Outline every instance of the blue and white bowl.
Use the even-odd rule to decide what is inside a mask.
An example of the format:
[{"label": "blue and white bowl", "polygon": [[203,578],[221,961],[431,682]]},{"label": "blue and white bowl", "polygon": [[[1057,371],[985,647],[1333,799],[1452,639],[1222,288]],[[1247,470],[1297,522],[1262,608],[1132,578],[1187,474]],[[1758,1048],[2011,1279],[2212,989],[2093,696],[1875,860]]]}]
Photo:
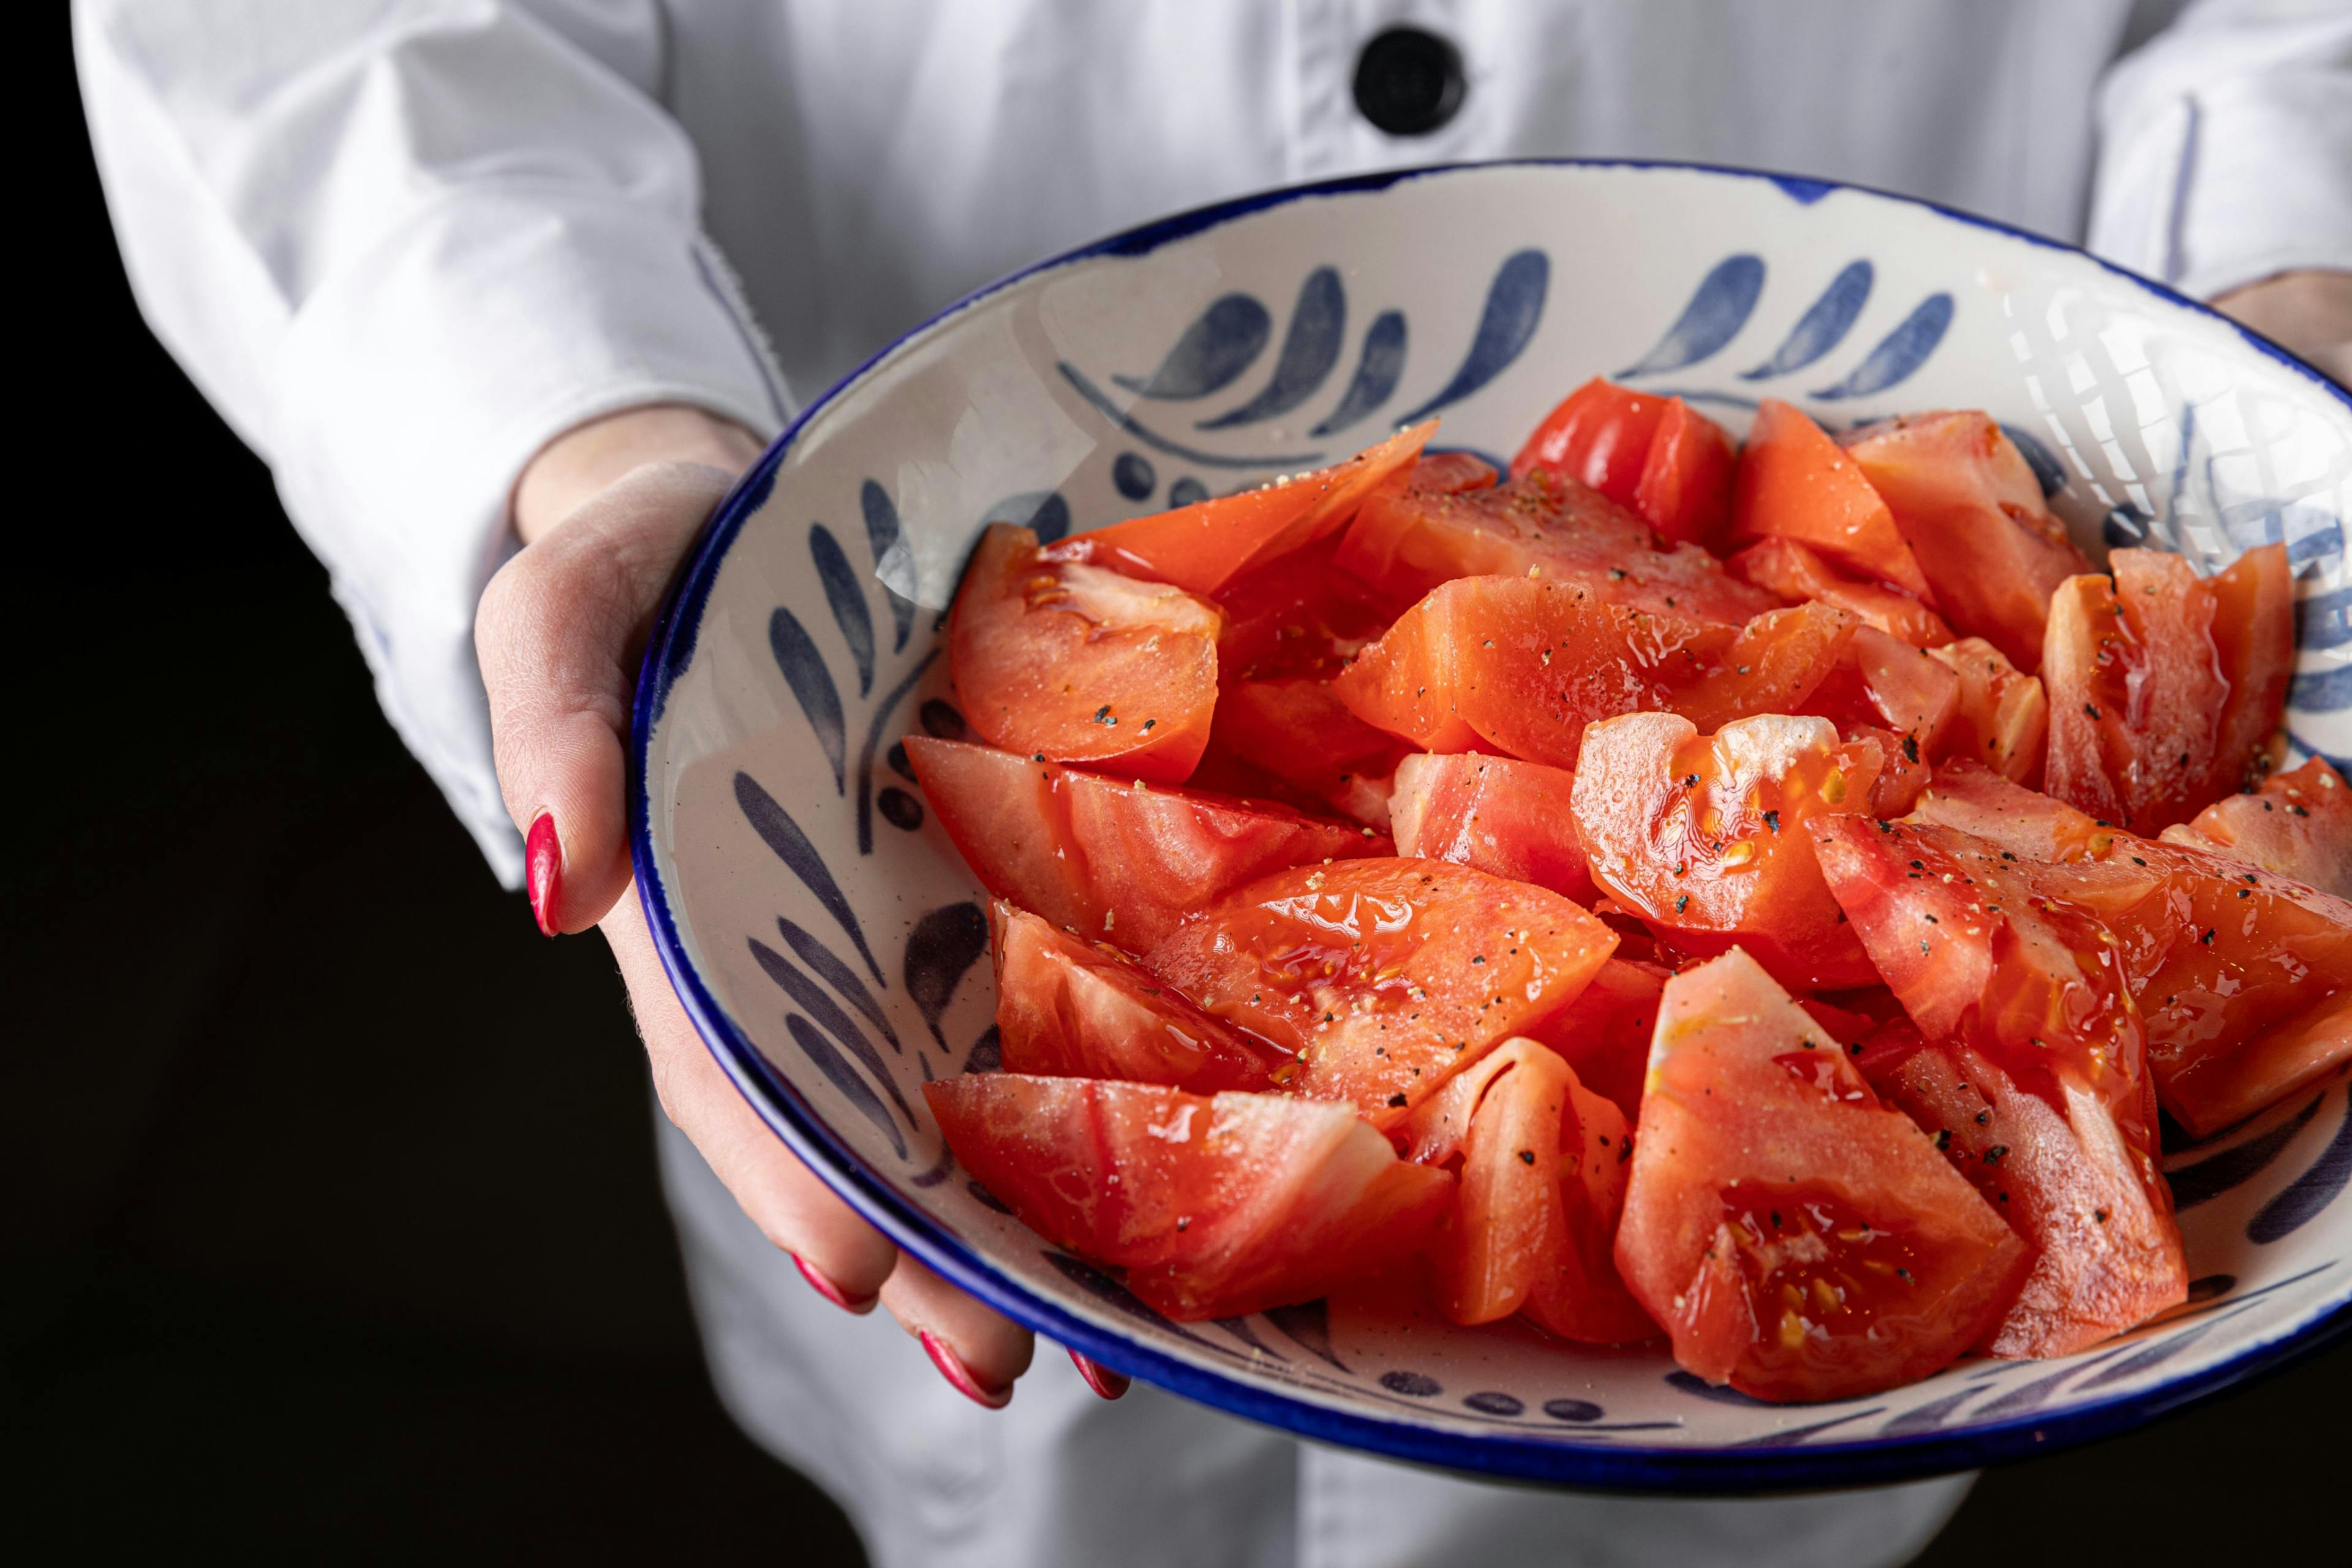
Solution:
[{"label": "blue and white bowl", "polygon": [[1356,1321],[1319,1305],[1184,1326],[1159,1318],[1105,1273],[1045,1242],[978,1193],[944,1148],[919,1086],[995,1059],[985,926],[975,882],[911,786],[898,736],[959,732],[939,636],[961,562],[983,523],[1017,520],[1050,538],[1337,459],[1406,422],[1442,415],[1440,444],[1507,455],[1554,401],[1594,373],[1690,399],[1738,432],[1759,397],[1790,399],[1833,427],[1912,409],[1985,407],[2011,429],[2087,549],[2155,543],[2213,572],[2247,547],[2284,538],[2298,575],[2301,653],[2288,721],[2300,748],[2352,755],[2352,645],[2344,526],[2352,510],[2352,400],[2305,367],[2201,308],[2073,249],[1908,200],[1816,182],[1681,166],[1527,163],[1370,176],[1243,199],[1135,230],[1015,275],[913,331],[805,411],[727,500],[655,634],[636,696],[633,826],[637,883],[673,980],[721,1065],[778,1134],[869,1219],[948,1279],[1058,1342],[1181,1394],[1325,1441],[1427,1463],[1552,1483],[1664,1490],[1818,1487],[1957,1469],[2122,1429],[2249,1376],[2352,1325],[2352,1109],[2343,1075],[2170,1162],[2195,1284],[2186,1309],[2099,1348],[2054,1363],[1968,1360],[1916,1386],[1816,1406],[1769,1406],[1681,1374],[1663,1350],[1575,1348],[1512,1331]]}]

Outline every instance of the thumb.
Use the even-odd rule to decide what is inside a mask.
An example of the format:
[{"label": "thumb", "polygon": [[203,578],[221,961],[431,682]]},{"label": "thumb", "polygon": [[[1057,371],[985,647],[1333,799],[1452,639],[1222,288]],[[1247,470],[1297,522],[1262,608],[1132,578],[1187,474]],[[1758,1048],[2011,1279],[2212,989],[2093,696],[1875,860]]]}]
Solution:
[{"label": "thumb", "polygon": [[733,478],[720,469],[696,463],[663,462],[638,467],[592,498],[502,566],[485,590],[476,616],[475,643],[488,700],[497,773],[509,815],[527,837],[530,900],[545,933],[583,931],[599,921],[626,889],[630,877],[624,816],[625,743],[637,661],[654,613],[673,573]]}]

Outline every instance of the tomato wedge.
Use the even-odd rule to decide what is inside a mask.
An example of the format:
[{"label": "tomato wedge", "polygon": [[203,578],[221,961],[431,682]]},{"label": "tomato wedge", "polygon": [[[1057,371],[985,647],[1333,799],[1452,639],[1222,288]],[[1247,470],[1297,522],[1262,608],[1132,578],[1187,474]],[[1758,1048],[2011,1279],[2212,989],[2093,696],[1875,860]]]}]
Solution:
[{"label": "tomato wedge", "polygon": [[2166,828],[2163,840],[2208,849],[2300,881],[2340,898],[2352,898],[2352,788],[2324,759],[2314,757],[2298,769],[2270,777],[2254,792],[2227,797],[2204,809],[2188,824]]},{"label": "tomato wedge", "polygon": [[1265,1093],[1197,1095],[1165,1086],[997,1073],[962,1076],[924,1085],[924,1093],[958,1162],[1040,1235],[1099,1263],[1126,1269],[1129,1288],[1152,1309],[1181,1321],[1234,1316],[1310,1300],[1412,1251],[1447,1205],[1454,1183],[1444,1173],[1398,1161],[1386,1140],[1339,1107]]},{"label": "tomato wedge", "polygon": [[1197,1093],[1273,1089],[1275,1069],[1290,1064],[1206,1013],[1111,949],[1062,930],[999,899],[989,910],[998,999],[996,1017],[1003,1068],[1010,1072],[1036,1076],[1097,1078],[1170,1085]]},{"label": "tomato wedge", "polygon": [[1412,602],[1383,593],[1337,565],[1338,539],[1327,539],[1236,579],[1215,596],[1228,621],[1217,645],[1222,680],[1333,676],[1361,647],[1378,637]]},{"label": "tomato wedge", "polygon": [[1437,860],[1364,859],[1277,873],[1240,889],[1183,925],[1144,956],[1145,966],[1213,1013],[1297,1055],[1300,1067],[1291,1087],[1305,1097],[1349,1103],[1375,1126],[1390,1127],[1497,1041],[1556,1010],[1583,989],[1616,944],[1615,935],[1577,904],[1543,889]]},{"label": "tomato wedge", "polygon": [[1735,951],[1667,984],[1615,1251],[1630,1291],[1671,1334],[1675,1361],[1698,1376],[1767,1400],[1822,1400],[1862,1395],[1922,1377],[1955,1359],[2002,1315],[2026,1267],[2028,1248],[1904,1115],[1884,1108],[1853,1064],[1746,953]]},{"label": "tomato wedge", "polygon": [[2050,710],[2041,680],[2020,672],[1992,643],[1974,637],[1930,650],[1930,656],[1952,669],[1958,682],[1955,707],[1937,745],[1937,758],[1964,758],[1986,767],[2014,783],[2030,785],[2041,777],[2047,740]]},{"label": "tomato wedge", "polygon": [[1877,975],[1823,880],[1807,839],[1807,826],[1821,816],[1863,810],[1882,761],[1875,743],[1843,744],[1832,724],[1817,717],[1763,716],[1733,722],[1708,738],[1680,715],[1642,712],[1595,723],[1588,731],[1573,793],[1574,813],[1596,882],[1671,945],[1689,952],[1720,952],[1735,940],[1786,984],[1802,989],[1870,984]]},{"label": "tomato wedge", "polygon": [[1629,1122],[1638,1119],[1648,1056],[1663,986],[1673,972],[1659,963],[1612,955],[1583,992],[1552,1015],[1527,1028],[1528,1036],[1563,1057],[1586,1089],[1610,1100]]},{"label": "tomato wedge", "polygon": [[1862,1054],[1861,1065],[1878,1090],[1929,1133],[1952,1164],[2034,1249],[2032,1268],[2013,1302],[1983,1346],[1995,1356],[2044,1358],[2074,1353],[2186,1300],[2187,1271],[2179,1234],[2167,1211],[2154,1205],[2113,1141],[2111,1127],[2096,1100],[2068,1085],[2048,1098],[2022,1087],[1992,1057],[1955,1041],[1926,1045],[1913,1030],[1906,1051],[1890,1051],[1875,1043]]},{"label": "tomato wedge", "polygon": [[1054,923],[1138,952],[1166,936],[1182,919],[1245,882],[1282,867],[1390,852],[1387,839],[1366,829],[1307,816],[1278,805],[1104,777],[971,743],[909,734],[903,744],[937,818],[986,889]]},{"label": "tomato wedge", "polygon": [[1869,626],[1857,627],[1839,668],[1812,693],[1804,707],[1844,724],[1883,725],[1907,742],[1903,748],[1906,761],[1918,762],[1935,755],[1958,705],[1959,677],[1948,665],[1927,652]]},{"label": "tomato wedge", "polygon": [[1329,680],[1309,678],[1230,681],[1221,695],[1213,727],[1213,739],[1239,759],[1318,801],[1336,801],[1358,774],[1385,775],[1392,773],[1406,751],[1393,737],[1363,722],[1339,699]]},{"label": "tomato wedge", "polygon": [[1408,482],[1415,489],[1428,493],[1454,493],[1488,488],[1496,484],[1499,477],[1493,467],[1476,455],[1461,449],[1425,449]]},{"label": "tomato wedge", "polygon": [[[2113,579],[2089,574],[2067,579],[2052,602],[2042,671],[2051,710],[2046,781],[2052,795],[2146,837],[2189,819],[2207,805],[2260,778],[2268,768],[2292,657],[2292,617],[2282,596],[2285,568],[2283,545],[2249,552],[2219,579],[2200,583],[2179,555],[2129,548],[2112,554]],[[2269,626],[2223,628],[2217,613],[2226,601],[2234,616],[2263,605]]]},{"label": "tomato wedge", "polygon": [[1391,832],[1399,856],[1451,861],[1516,880],[1531,882],[1588,905],[1595,893],[1570,805],[1575,775],[1563,769],[1495,756],[1413,754],[1398,763],[1390,807]]},{"label": "tomato wedge", "polygon": [[1371,496],[1342,538],[1337,559],[1342,567],[1376,586],[1411,598],[1454,579],[1480,575],[1529,576],[1582,587],[1597,599],[1650,611],[1737,624],[1773,606],[1772,595],[1730,577],[1709,552],[1689,543],[1659,550],[1652,529],[1642,518],[1586,486],[1539,468],[1495,487],[1465,490],[1431,489],[1412,482]]},{"label": "tomato wedge", "polygon": [[1180,783],[1191,773],[1208,741],[1216,696],[1217,641],[1224,618],[1216,607],[1171,585],[1145,584],[1093,565],[1045,560],[1033,531],[996,523],[983,532],[954,605],[949,632],[950,671],[964,716],[982,739],[1020,753],[1112,766],[1129,777]]},{"label": "tomato wedge", "polygon": [[1723,428],[1677,398],[1669,398],[1646,457],[1632,505],[1669,544],[1688,542],[1714,551],[1726,540],[1730,525],[1738,458],[1734,448]]},{"label": "tomato wedge", "polygon": [[1952,641],[1954,634],[1943,619],[1904,591],[1880,584],[1860,581],[1837,573],[1821,554],[1792,540],[1769,536],[1733,556],[1727,564],[1734,574],[1793,603],[1813,600],[1843,609],[1875,629],[1918,647],[1935,647]]},{"label": "tomato wedge", "polygon": [[1149,582],[1168,584],[1209,597],[1243,574],[1317,541],[1348,523],[1368,495],[1410,468],[1438,425],[1433,420],[1411,427],[1339,464],[1244,492],[1125,521],[1071,537],[1045,552],[1055,563],[1086,563]]},{"label": "tomato wedge", "polygon": [[1704,728],[1714,728],[1738,718],[1804,709],[1853,656],[1853,639],[1870,631],[1843,611],[1819,602],[1764,613],[1748,622],[1717,659],[1714,669],[1673,700],[1672,707]]},{"label": "tomato wedge", "polygon": [[1729,520],[1736,456],[1721,426],[1691,410],[1680,397],[1661,399],[1595,378],[1570,395],[1538,427],[1511,465],[1514,479],[1538,469],[1583,483],[1643,517],[1668,543],[1687,542],[1711,547],[1719,542]]},{"label": "tomato wedge", "polygon": [[1741,542],[1770,537],[1790,539],[1863,578],[1889,584],[1933,609],[1938,603],[1885,502],[1844,448],[1800,410],[1784,402],[1767,398],[1759,405],[1741,455],[1736,489],[1733,538]]},{"label": "tomato wedge", "polygon": [[1992,642],[2019,669],[2032,672],[2042,656],[2045,617],[2052,595],[2067,577],[2093,570],[2050,512],[2031,467],[1990,416],[1973,411],[1927,414],[1879,422],[1844,437],[1845,451],[1885,503],[1916,562],[1935,584],[1938,607],[1958,632]]}]

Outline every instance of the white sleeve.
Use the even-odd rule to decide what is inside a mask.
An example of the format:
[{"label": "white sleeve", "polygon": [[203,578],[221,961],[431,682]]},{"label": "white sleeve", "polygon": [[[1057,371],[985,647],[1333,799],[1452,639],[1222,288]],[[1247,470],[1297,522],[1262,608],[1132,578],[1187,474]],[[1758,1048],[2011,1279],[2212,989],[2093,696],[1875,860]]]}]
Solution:
[{"label": "white sleeve", "polygon": [[2114,67],[2103,85],[2099,107],[2101,151],[2089,234],[2089,247],[2202,300],[2290,268],[2352,268],[2352,0],[2197,0],[2173,25]]},{"label": "white sleeve", "polygon": [[75,50],[98,163],[134,291],[151,327],[232,426],[268,460],[293,522],[326,565],[372,668],[384,710],[509,884],[520,882],[521,851],[497,790],[471,623],[482,585],[513,547],[509,494],[521,466],[549,438],[580,421],[648,400],[695,403],[770,435],[783,418],[783,389],[722,262],[698,226],[698,166],[688,138],[655,100],[663,37],[654,0],[75,0]]}]

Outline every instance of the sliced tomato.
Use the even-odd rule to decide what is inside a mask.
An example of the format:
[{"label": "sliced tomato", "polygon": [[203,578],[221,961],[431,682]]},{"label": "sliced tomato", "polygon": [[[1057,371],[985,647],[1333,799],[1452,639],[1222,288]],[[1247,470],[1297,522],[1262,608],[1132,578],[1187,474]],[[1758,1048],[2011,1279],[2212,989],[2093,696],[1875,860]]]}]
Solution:
[{"label": "sliced tomato", "polygon": [[1860,723],[1888,728],[1908,742],[1903,748],[1906,760],[1916,763],[1934,757],[1958,705],[1959,679],[1950,667],[1927,652],[1867,626],[1857,627],[1838,669],[1813,691],[1804,704],[1804,710],[1820,713],[1843,724]]},{"label": "sliced tomato", "polygon": [[1935,770],[1918,748],[1916,737],[1868,723],[1847,723],[1840,726],[1841,738],[1851,745],[1869,742],[1878,745],[1884,764],[1872,786],[1865,810],[1867,815],[1884,819],[1906,816],[1929,784]]},{"label": "sliced tomato", "polygon": [[978,745],[910,734],[903,742],[934,814],[985,889],[1052,922],[1137,952],[1163,938],[1181,920],[1255,878],[1285,867],[1390,851],[1386,837],[1357,826],[1313,818],[1278,805],[1104,777]]},{"label": "sliced tomato", "polygon": [[1003,1065],[1010,1072],[1037,1076],[1099,1078],[1169,1085],[1199,1093],[1273,1089],[1275,1069],[1291,1065],[1263,1046],[1195,1007],[1181,994],[1105,944],[1091,942],[998,899],[989,910],[998,1000],[996,1016]]},{"label": "sliced tomato", "polygon": [[1734,447],[1721,426],[1676,398],[1669,399],[1650,446],[1632,505],[1668,544],[1692,543],[1712,551],[1721,546],[1729,531],[1738,460]]},{"label": "sliced tomato", "polygon": [[1412,488],[1429,493],[1454,493],[1488,488],[1496,484],[1499,477],[1494,468],[1479,456],[1463,449],[1425,449],[1409,481]]},{"label": "sliced tomato", "polygon": [[1339,464],[1228,497],[1216,498],[1072,536],[1046,552],[1049,559],[1105,567],[1143,581],[1172,584],[1194,595],[1212,596],[1244,574],[1323,538],[1349,522],[1369,494],[1409,469],[1437,426],[1434,419],[1404,430]]},{"label": "sliced tomato", "polygon": [[1145,956],[1146,966],[1211,1012],[1297,1055],[1300,1067],[1291,1087],[1303,1096],[1350,1104],[1375,1126],[1391,1126],[1499,1040],[1556,1010],[1583,989],[1616,944],[1613,933],[1578,905],[1547,890],[1437,860],[1371,858],[1281,872],[1240,889],[1181,927]]},{"label": "sliced tomato", "polygon": [[1516,480],[1538,468],[1590,486],[1622,507],[1633,508],[1649,451],[1668,405],[1667,401],[1594,377],[1573,392],[1539,424],[1513,460],[1510,476]]},{"label": "sliced tomato", "polygon": [[2114,1142],[2112,1127],[2096,1098],[2067,1085],[2046,1096],[2023,1087],[1992,1056],[1956,1042],[1926,1044],[1913,1035],[1914,1048],[1888,1065],[1881,1053],[1865,1049],[1860,1063],[1880,1092],[1931,1135],[1951,1163],[2033,1248],[2032,1267],[2012,1305],[1988,1336],[1984,1348],[1997,1356],[2046,1358],[2082,1351],[2185,1300],[2188,1279],[2180,1237],[2167,1210],[2156,1205]]},{"label": "sliced tomato", "polygon": [[1955,1359],[2002,1315],[2027,1265],[2027,1247],[1905,1116],[1883,1107],[1853,1063],[1745,952],[1734,952],[1667,984],[1615,1253],[1632,1295],[1671,1333],[1675,1361],[1698,1376],[1770,1401],[1854,1397],[1921,1378]]},{"label": "sliced tomato", "polygon": [[1895,527],[1935,586],[1938,606],[1955,629],[1992,642],[2019,669],[2032,672],[2042,656],[2045,616],[2052,596],[2065,578],[2092,569],[2048,510],[2033,471],[1995,423],[1980,412],[1931,413],[1884,421],[1846,435],[1844,450],[1887,506]]},{"label": "sliced tomato", "polygon": [[2295,658],[2295,611],[2293,573],[2284,542],[2249,550],[2229,567],[2204,584],[2214,596],[2213,641],[2221,670],[2231,689],[2216,726],[2214,777],[2218,795],[2255,784],[2285,759],[2282,727],[2284,705]]},{"label": "sliced tomato", "polygon": [[1603,602],[1579,586],[1523,577],[1471,577],[1444,584],[1417,604],[1333,682],[1336,693],[1360,719],[1432,752],[1496,751],[1559,767],[1572,768],[1587,721],[1635,709],[1660,707],[1711,671],[1734,637],[1730,629],[1679,616],[1657,616]]},{"label": "sliced tomato", "polygon": [[2049,707],[2041,680],[2021,673],[1995,646],[1984,639],[1971,637],[1929,651],[1932,657],[1950,668],[1957,679],[1957,699],[1950,721],[1937,743],[1936,758],[1963,758],[1990,769],[2014,783],[2031,785],[2041,778],[2048,732]]},{"label": "sliced tomato", "polygon": [[1938,602],[1885,503],[1847,452],[1806,415],[1787,403],[1767,398],[1760,404],[1743,448],[1736,487],[1733,538],[1742,542],[1770,537],[1790,539],[1864,579],[1890,584],[1932,609]]},{"label": "sliced tomato", "polygon": [[1844,612],[1819,602],[1759,614],[1745,626],[1706,676],[1673,699],[1672,707],[1703,728],[1714,728],[1743,717],[1802,710],[1813,701],[1816,692],[1853,657],[1853,638],[1864,633],[1876,636]]},{"label": "sliced tomato", "polygon": [[955,601],[949,633],[950,669],[961,707],[973,730],[989,742],[1024,754],[1112,766],[1130,777],[1180,783],[1191,773],[1207,742],[1216,695],[1216,643],[1224,620],[1218,608],[1172,586],[1142,583],[1093,565],[1045,560],[1030,530],[996,523],[984,531]]},{"label": "sliced tomato", "polygon": [[1370,498],[1341,540],[1337,560],[1349,572],[1387,591],[1411,598],[1456,578],[1479,575],[1536,576],[1553,583],[1580,586],[1597,599],[1654,612],[1738,624],[1774,605],[1771,595],[1730,577],[1713,555],[1691,543],[1659,549],[1652,529],[1642,518],[1586,486],[1539,468],[1497,486],[1465,491],[1431,489],[1412,482]]},{"label": "sliced tomato", "polygon": [[1574,1342],[1601,1344],[1635,1342],[1659,1337],[1661,1327],[1627,1289],[1615,1263],[1614,1242],[1629,1183],[1634,1133],[1629,1121],[1612,1100],[1585,1088],[1571,1069],[1562,1131],[1560,1174],[1565,1237],[1556,1265],[1539,1274],[1522,1311],[1549,1331]]},{"label": "sliced tomato", "polygon": [[1181,1321],[1233,1316],[1319,1298],[1335,1286],[1412,1252],[1449,1202],[1454,1182],[1442,1172],[1398,1161],[1387,1141],[1341,1108],[1282,1095],[1224,1093],[1206,1097],[1160,1085],[995,1073],[961,1076],[923,1086],[950,1150],[972,1176],[1037,1233],[1098,1263],[1125,1269],[1129,1289],[1155,1310]]},{"label": "sliced tomato", "polygon": [[2131,549],[2114,552],[2111,578],[2081,574],[2063,584],[2052,604],[2042,671],[2051,710],[2046,781],[2051,795],[2145,837],[2182,821],[2268,771],[2270,739],[2281,718],[2287,659],[2273,644],[2293,634],[2284,605],[2268,605],[2284,581],[2284,547],[2271,546],[2242,558],[2225,585],[2233,615],[2262,604],[2274,625],[2263,631],[2217,631],[2222,587],[2199,581],[2183,560],[2168,552]]},{"label": "sliced tomato", "polygon": [[1613,954],[1581,994],[1548,1017],[1528,1027],[1528,1035],[1563,1057],[1584,1087],[1613,1103],[1627,1121],[1637,1120],[1660,994],[1672,972],[1659,963],[1627,957]]},{"label": "sliced tomato", "polygon": [[1391,833],[1400,856],[1448,860],[1516,880],[1530,882],[1588,904],[1595,893],[1570,805],[1575,776],[1563,769],[1495,756],[1413,754],[1398,763],[1390,807]]},{"label": "sliced tomato", "polygon": [[1788,984],[1805,989],[1869,984],[1877,975],[1824,882],[1808,840],[1808,825],[1827,815],[1862,811],[1882,761],[1875,744],[1848,745],[1825,719],[1776,715],[1737,721],[1706,738],[1680,715],[1642,712],[1596,723],[1589,730],[1573,794],[1575,817],[1597,883],[1651,926],[1663,941],[1688,953],[1717,952],[1737,941]]},{"label": "sliced tomato", "polygon": [[1794,604],[1812,599],[1845,611],[1872,627],[1918,647],[1935,647],[1952,641],[1953,632],[1941,617],[1904,591],[1882,584],[1862,581],[1839,573],[1820,553],[1791,539],[1768,536],[1733,556],[1727,564],[1734,574]]},{"label": "sliced tomato", "polygon": [[2204,809],[2188,824],[2165,829],[2163,840],[2208,849],[2300,881],[2340,898],[2352,898],[2352,788],[2325,760],[2315,756],[2294,771],[2272,776],[2252,792],[2227,797]]},{"label": "sliced tomato", "polygon": [[2016,784],[1980,764],[1957,758],[1941,765],[1912,813],[1919,822],[1948,827],[1993,843],[1997,849],[2020,858],[2012,864],[2042,864],[2083,858],[2091,853],[2094,842],[2113,842],[2115,830],[2048,796]]},{"label": "sliced tomato", "polygon": [[1351,781],[1360,774],[1391,774],[1406,750],[1394,738],[1360,720],[1337,696],[1329,680],[1312,678],[1288,679],[1229,681],[1221,695],[1213,727],[1213,738],[1235,756],[1316,799],[1329,802],[1341,798]]},{"label": "sliced tomato", "polygon": [[1363,646],[1377,638],[1412,601],[1375,589],[1337,565],[1338,539],[1326,539],[1235,580],[1215,597],[1228,618],[1217,647],[1221,678],[1255,679],[1333,675]]}]

